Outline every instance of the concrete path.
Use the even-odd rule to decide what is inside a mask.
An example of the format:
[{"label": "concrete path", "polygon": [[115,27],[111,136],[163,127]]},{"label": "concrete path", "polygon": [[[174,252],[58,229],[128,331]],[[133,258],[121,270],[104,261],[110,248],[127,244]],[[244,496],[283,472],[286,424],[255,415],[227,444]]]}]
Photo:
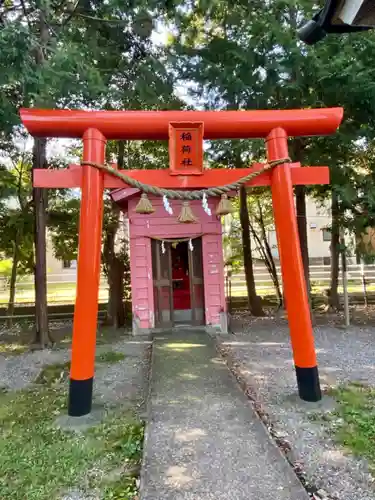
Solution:
[{"label": "concrete path", "polygon": [[306,500],[308,496],[283,456],[270,439],[266,431],[215,349],[213,341],[206,333],[183,331],[154,336],[150,399],[144,459],[141,477],[141,500]]}]

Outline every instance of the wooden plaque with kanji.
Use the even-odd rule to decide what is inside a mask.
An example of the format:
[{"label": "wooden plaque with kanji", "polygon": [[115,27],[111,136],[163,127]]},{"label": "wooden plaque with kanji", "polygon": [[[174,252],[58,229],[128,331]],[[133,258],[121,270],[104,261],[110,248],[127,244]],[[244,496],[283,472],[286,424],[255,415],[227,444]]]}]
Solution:
[{"label": "wooden plaque with kanji", "polygon": [[170,175],[199,175],[203,174],[203,122],[170,122],[169,127],[169,143]]}]

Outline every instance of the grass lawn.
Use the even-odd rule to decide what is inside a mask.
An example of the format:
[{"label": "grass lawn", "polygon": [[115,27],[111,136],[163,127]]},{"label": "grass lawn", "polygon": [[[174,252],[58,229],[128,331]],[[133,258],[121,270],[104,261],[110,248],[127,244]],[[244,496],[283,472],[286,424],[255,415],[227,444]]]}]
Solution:
[{"label": "grass lawn", "polygon": [[330,395],[337,401],[338,405],[337,410],[326,418],[333,424],[332,428],[334,437],[340,444],[357,456],[367,459],[373,473],[375,470],[375,389],[363,385],[358,383],[352,383],[341,387],[329,390]]},{"label": "grass lawn", "polygon": [[[47,296],[48,302],[51,306],[53,303],[74,304],[76,293],[76,287],[75,283],[48,283]],[[16,296],[16,304],[22,304],[33,303],[35,300],[34,288],[32,283],[21,283],[17,285]],[[246,286],[244,281],[237,282],[233,279],[232,286],[232,297],[241,297],[246,295]],[[257,291],[258,295],[263,296],[275,293],[271,282],[259,282],[257,285]],[[101,284],[99,291],[99,302],[105,302],[108,300],[108,290],[106,284]],[[363,293],[362,285],[357,282],[353,282],[348,284],[348,289],[349,293]],[[329,287],[329,283],[317,283],[312,283],[312,289],[313,293],[320,293]],[[9,290],[0,290],[0,306],[7,305],[9,297]],[[367,292],[375,292],[375,284],[367,284]],[[339,294],[343,293],[342,287],[339,285]]]},{"label": "grass lawn", "polygon": [[[66,303],[74,303],[76,292],[76,283],[49,283],[47,287],[47,298],[49,303],[51,304],[55,302]],[[27,303],[33,303],[35,299],[34,287],[32,283],[21,283],[17,285],[16,294],[16,304]],[[108,290],[106,286],[101,286],[99,290],[99,301],[105,301],[108,299]],[[9,297],[9,291],[1,289],[0,292],[0,305],[7,304]]]},{"label": "grass lawn", "polygon": [[[137,480],[141,458],[143,438],[143,425],[131,412],[113,409],[101,424],[82,433],[63,431],[55,425],[56,418],[66,411],[66,377],[68,364],[46,366],[34,384],[28,389],[16,392],[0,392],[0,500],[57,500],[72,489],[84,492],[99,491],[102,500],[129,500],[137,498]],[[113,363],[120,360],[124,355],[111,350],[98,355],[98,362]]]}]

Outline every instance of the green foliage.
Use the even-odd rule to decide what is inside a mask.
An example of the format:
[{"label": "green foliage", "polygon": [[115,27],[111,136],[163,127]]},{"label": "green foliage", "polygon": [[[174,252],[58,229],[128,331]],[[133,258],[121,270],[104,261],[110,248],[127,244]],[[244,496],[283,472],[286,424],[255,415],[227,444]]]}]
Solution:
[{"label": "green foliage", "polygon": [[50,364],[44,367],[43,368],[35,380],[35,384],[42,384],[51,387],[64,381],[67,380],[70,368],[70,362],[66,362],[64,363],[60,363]]},{"label": "green foliage", "polygon": [[243,251],[241,235],[241,227],[239,219],[239,201],[237,198],[232,201],[233,209],[233,213],[230,215],[224,218],[225,234],[223,238],[223,242],[225,259],[225,265],[230,266],[233,273],[239,272],[243,267]]},{"label": "green foliage", "polygon": [[[0,196],[0,225],[2,229],[0,232],[0,251],[6,259],[13,261],[15,258],[17,269],[17,276],[32,272],[33,268],[33,222],[31,202],[31,185],[30,181],[31,161],[30,155],[25,154],[16,148],[12,153],[8,155],[8,166],[5,165],[5,161],[0,158]],[[3,191],[1,194],[1,179],[3,179]]]},{"label": "green foliage", "polygon": [[8,356],[17,356],[23,354],[28,348],[26,345],[19,343],[10,342],[6,340],[4,341],[0,341],[0,354],[2,354]]},{"label": "green foliage", "polygon": [[[330,165],[332,186],[315,187],[309,193],[326,199],[334,188],[342,201],[340,211],[349,210],[343,222],[349,227],[362,226],[375,214],[370,185],[373,181],[361,171],[358,159],[359,154],[371,156],[365,163],[369,173],[374,171],[371,155],[375,113],[375,72],[373,62],[375,51],[375,32],[330,37],[313,47],[301,44],[296,34],[297,28],[304,18],[309,19],[316,8],[315,1],[274,0],[268,3],[258,0],[251,2],[240,1],[235,3],[221,0],[215,2],[200,2],[179,11],[170,48],[171,61],[181,79],[191,83],[191,95],[206,109],[275,109],[344,106],[345,118],[339,132],[331,137],[299,138],[290,141],[291,158],[306,165]],[[236,167],[264,157],[264,145],[258,141],[221,141],[210,148],[209,156],[222,167]]]},{"label": "green foliage", "polygon": [[[143,425],[127,413],[117,412],[107,417],[101,425],[84,433],[67,432],[60,429],[54,424],[54,419],[63,412],[66,406],[65,388],[59,383],[52,386],[41,386],[13,393],[0,393],[0,420],[2,424],[0,430],[0,484],[1,498],[11,498],[15,500],[46,500],[59,497],[70,489],[82,489],[82,476],[100,464],[104,479],[115,469],[125,464],[129,465],[129,470],[137,470],[140,461],[143,438]],[[85,488],[99,488],[108,495],[119,490],[117,480],[113,482],[103,481],[100,475],[91,475]],[[133,498],[136,490],[134,476],[130,475],[128,481],[135,485],[125,497],[108,496],[105,498],[123,498],[127,500]]]},{"label": "green foliage", "polygon": [[237,216],[234,216],[230,222],[230,227],[228,232],[223,239],[223,243],[226,255],[225,261],[225,265],[231,267],[233,273],[239,272],[243,267],[243,250],[241,238],[241,231],[239,221]]},{"label": "green foliage", "polygon": [[375,416],[374,412],[375,394],[374,389],[359,383],[354,383],[331,390],[330,393],[338,402],[338,407],[333,416],[336,417],[336,423],[334,427],[334,435],[338,442],[347,448],[353,453],[358,456],[368,460],[373,471],[375,467]]},{"label": "green foliage", "polygon": [[136,478],[124,476],[126,477],[122,478],[114,483],[105,487],[103,500],[127,500],[134,499],[138,498],[138,489],[136,483]]},{"label": "green foliage", "polygon": [[8,69],[0,74],[0,130],[3,140],[7,139],[19,121],[18,111],[21,106],[66,107],[97,107],[115,109],[123,107],[139,109],[145,108],[175,107],[181,105],[173,94],[173,80],[165,67],[165,49],[152,45],[151,38],[156,19],[166,11],[164,3],[141,0],[137,2],[113,0],[90,0],[73,5],[69,2],[41,2],[34,0],[26,0],[22,2],[3,2],[0,7],[0,65]]},{"label": "green foliage", "polygon": [[0,208],[4,208],[4,200],[8,197],[14,194],[13,186],[14,182],[14,178],[11,172],[3,165],[0,156]]},{"label": "green foliage", "polygon": [[[62,382],[67,380],[69,374],[70,366],[70,361],[63,363],[58,363],[46,365],[41,371],[35,380],[35,384],[41,384],[46,386],[51,387]],[[101,363],[114,364],[125,359],[125,354],[115,351],[106,351],[101,353],[96,356],[96,361]]]},{"label": "green foliage", "polygon": [[[72,6],[54,2],[38,2],[31,0],[27,3],[27,9],[23,12],[21,4],[10,7],[2,6],[0,12],[3,23],[0,40],[2,62],[6,63],[4,67],[12,68],[10,73],[6,72],[1,76],[0,85],[5,121],[9,131],[11,126],[19,122],[17,111],[19,105],[42,105],[48,108],[57,104],[72,106],[90,105],[96,100],[107,100],[108,86],[116,87],[117,96],[132,81],[139,84],[134,78],[135,73],[150,49],[149,35],[140,35],[133,28],[140,24],[134,21],[139,17],[139,7],[121,5],[115,0],[107,2],[87,1],[82,8],[78,5],[72,10]],[[148,76],[155,80],[155,74],[150,67]]]},{"label": "green foliage", "polygon": [[49,232],[53,246],[54,254],[57,259],[64,260],[77,260],[79,219],[80,207],[80,199],[75,197],[65,198],[57,199],[55,203],[51,203],[50,206],[48,222]]},{"label": "green foliage", "polygon": [[0,260],[0,277],[4,278],[7,281],[9,281],[11,273],[12,265],[12,260],[10,259],[4,259]]},{"label": "green foliage", "polygon": [[[0,74],[0,147],[7,162],[0,162],[0,223],[4,230],[0,236],[0,252],[7,258],[13,258],[16,247],[20,254],[17,273],[30,272],[33,267],[32,235],[33,229],[30,199],[30,158],[26,158],[21,193],[18,188],[20,154],[12,140],[20,123],[18,111],[21,106],[121,109],[175,109],[183,106],[174,93],[175,84],[188,84],[196,103],[207,109],[272,109],[302,107],[345,106],[345,120],[338,134],[331,137],[305,138],[290,141],[291,157],[306,164],[328,164],[331,168],[332,187],[315,187],[309,192],[318,198],[327,198],[332,188],[340,197],[341,222],[358,235],[365,226],[375,224],[375,199],[373,193],[374,152],[373,141],[375,101],[374,32],[327,38],[325,42],[309,48],[298,41],[296,30],[303,18],[310,18],[317,3],[306,0],[239,1],[234,4],[226,0],[194,2],[188,5],[183,2],[92,0],[77,3],[28,0],[22,3],[8,0],[0,5],[0,65],[8,69]],[[70,260],[77,259],[79,203],[75,193],[65,190],[49,201],[48,222],[56,258]],[[265,159],[263,141],[227,141],[211,142],[205,156],[209,168],[242,168],[252,162]],[[124,168],[153,169],[168,167],[168,144],[156,141],[129,141],[124,144]],[[173,32],[166,47],[154,46],[151,37],[152,31],[158,24],[169,23]],[[238,237],[239,226],[234,219],[230,237],[233,244],[233,264],[239,265],[241,250]],[[266,219],[270,213],[268,199],[257,194],[250,201],[250,215],[256,212],[259,198]],[[111,201],[106,199],[104,219],[104,240],[114,223]],[[117,145],[112,142],[108,144],[107,160],[114,160],[118,157]],[[118,256],[128,266],[127,246],[123,241]],[[24,200],[14,209],[9,209],[9,200],[16,198]],[[20,235],[20,245],[13,244],[16,234]],[[252,217],[257,232],[261,230],[257,221]],[[107,263],[103,269],[109,275]]]},{"label": "green foliage", "polygon": [[114,364],[125,359],[126,355],[120,352],[114,351],[106,351],[101,353],[96,356],[96,360],[99,362],[110,364]]},{"label": "green foliage", "polygon": [[[169,168],[169,164],[168,143],[165,141],[124,141],[124,163],[123,168],[128,170],[139,169],[164,169]],[[107,146],[107,156],[114,161],[117,161],[118,149],[118,141],[110,141]]]},{"label": "green foliage", "polygon": [[[120,452],[125,457],[127,461],[130,460],[141,461],[142,446],[144,434],[143,433],[143,423],[134,423],[133,425],[129,426],[128,422],[121,422],[121,420],[117,426],[105,425],[93,430],[92,433],[95,436],[101,435],[111,443],[110,449],[116,452]],[[116,418],[113,415],[113,420]]]},{"label": "green foliage", "polygon": [[33,269],[33,224],[31,211],[26,212],[22,211],[9,209],[6,213],[0,214],[0,224],[2,228],[0,235],[0,248],[7,258],[13,258],[16,249],[18,253],[17,275],[31,273]]},{"label": "green foliage", "polygon": [[[155,18],[167,10],[160,2],[142,0],[137,2],[113,0],[103,1],[95,0],[73,3],[69,1],[58,2],[27,0],[21,2],[2,2],[0,6],[0,65],[8,70],[0,73],[0,146],[7,161],[16,150],[13,139],[20,126],[19,107],[67,108],[142,109],[164,109],[180,107],[181,103],[173,94],[173,79],[165,64],[165,50],[152,44],[151,38]],[[49,196],[48,221],[55,256],[60,259],[73,260],[77,259],[78,235],[79,201],[75,194],[66,190],[53,197]],[[25,209],[20,212],[3,211],[0,222],[7,230],[0,245],[0,251],[17,263],[17,273],[33,270],[34,264],[32,237],[32,213]],[[127,168],[162,168],[168,165],[165,143],[128,143]],[[11,181],[6,170],[0,172],[0,206]],[[111,203],[107,199],[104,220],[104,234],[111,224]],[[116,259],[123,261],[124,269],[128,271],[128,259],[127,250],[124,244]],[[40,268],[41,262],[38,257],[35,264]],[[22,245],[15,240],[16,233]],[[28,202],[25,207],[32,209]],[[108,273],[108,265],[103,268]]]}]

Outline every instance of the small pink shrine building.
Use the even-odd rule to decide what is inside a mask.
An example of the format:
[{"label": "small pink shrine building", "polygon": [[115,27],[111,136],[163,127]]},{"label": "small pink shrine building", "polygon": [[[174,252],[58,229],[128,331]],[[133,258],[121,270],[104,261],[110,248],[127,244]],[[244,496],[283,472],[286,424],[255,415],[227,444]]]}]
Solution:
[{"label": "small pink shrine building", "polygon": [[178,222],[177,218],[183,202],[175,199],[170,202],[173,214],[167,213],[162,198],[149,196],[155,212],[151,214],[137,213],[136,208],[141,196],[139,189],[125,188],[112,192],[112,197],[127,215],[129,222],[130,257],[133,325],[133,333],[147,332],[155,328],[169,328],[180,324],[203,325],[226,330],[226,305],[224,285],[224,269],[222,239],[222,226],[220,218],[215,214],[218,198],[207,199],[209,210],[203,208],[202,201],[191,201],[190,206],[196,218],[196,222],[185,224]]}]

